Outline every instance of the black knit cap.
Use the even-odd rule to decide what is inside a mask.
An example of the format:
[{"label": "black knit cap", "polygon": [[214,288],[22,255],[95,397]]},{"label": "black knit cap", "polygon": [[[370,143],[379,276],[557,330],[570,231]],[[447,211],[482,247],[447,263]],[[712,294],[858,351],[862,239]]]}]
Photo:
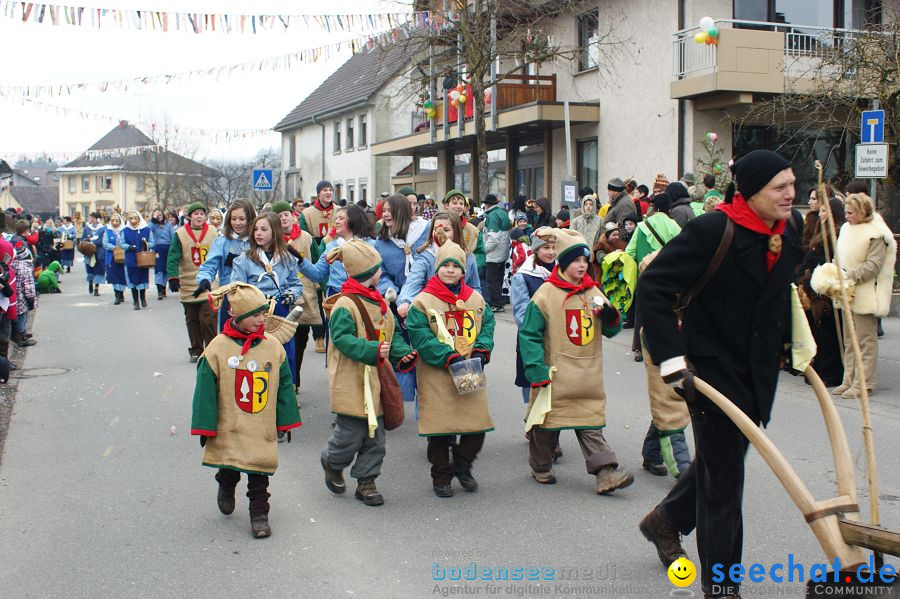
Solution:
[{"label": "black knit cap", "polygon": [[762,189],[781,171],[792,166],[790,162],[779,154],[769,150],[759,149],[749,153],[735,162],[731,168],[739,190],[744,198],[748,200]]},{"label": "black knit cap", "polygon": [[333,186],[330,181],[324,180],[317,183],[316,188],[316,192],[317,194],[321,193],[322,190],[326,188],[331,188],[333,191]]}]

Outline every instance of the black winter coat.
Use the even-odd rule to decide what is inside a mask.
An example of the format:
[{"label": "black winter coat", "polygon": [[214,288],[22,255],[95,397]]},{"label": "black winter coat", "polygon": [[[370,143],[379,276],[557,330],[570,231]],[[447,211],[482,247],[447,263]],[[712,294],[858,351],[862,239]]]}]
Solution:
[{"label": "black winter coat", "polygon": [[[655,364],[679,356],[687,356],[701,377],[730,399],[753,420],[765,424],[769,421],[785,342],[789,342],[791,329],[790,286],[795,269],[803,258],[801,243],[802,221],[796,211],[784,231],[782,254],[769,274],[764,263],[768,245],[768,237],[735,224],[733,241],[718,270],[687,308],[683,329],[679,331],[673,309],[676,292],[685,293],[701,278],[719,246],[728,216],[718,210],[692,219],[678,236],[669,242],[640,277],[636,295],[648,350]],[[707,398],[698,397],[698,409],[719,411]]]}]

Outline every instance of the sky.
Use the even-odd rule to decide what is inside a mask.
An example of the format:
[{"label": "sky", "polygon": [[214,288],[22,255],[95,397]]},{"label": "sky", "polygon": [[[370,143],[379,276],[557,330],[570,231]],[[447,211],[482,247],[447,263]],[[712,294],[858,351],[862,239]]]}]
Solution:
[{"label": "sky", "polygon": [[[76,91],[67,96],[41,96],[35,99],[43,103],[98,114],[108,118],[84,118],[76,114],[60,114],[54,109],[36,106],[16,95],[0,95],[0,158],[15,160],[18,156],[51,153],[58,162],[83,152],[121,120],[132,121],[149,134],[146,122],[209,130],[234,129],[270,129],[352,55],[347,50],[331,59],[308,64],[295,63],[290,70],[244,72],[221,77],[202,77],[178,83],[129,86],[128,91]],[[301,25],[255,34],[239,34],[138,31],[127,28],[97,28],[27,23],[3,17],[0,12],[0,45],[5,49],[0,60],[0,85],[27,85],[114,80],[208,68],[246,62],[365,36],[366,32],[328,33],[317,27],[307,29]],[[231,0],[57,0],[62,4],[78,4],[84,7],[249,14],[320,14],[324,12],[360,14],[409,11],[409,1],[396,0]],[[265,148],[280,148],[280,135],[272,132],[256,137],[225,141],[224,136],[204,136],[181,130],[172,141],[173,148],[197,159],[224,161],[249,159]]]}]

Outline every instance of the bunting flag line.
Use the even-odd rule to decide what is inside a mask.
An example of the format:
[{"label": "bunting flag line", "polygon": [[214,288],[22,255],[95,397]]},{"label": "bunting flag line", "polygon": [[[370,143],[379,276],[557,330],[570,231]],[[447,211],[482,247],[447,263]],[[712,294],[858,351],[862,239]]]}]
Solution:
[{"label": "bunting flag line", "polygon": [[[102,29],[113,26],[127,29],[162,33],[181,32],[198,34],[207,33],[232,34],[254,34],[273,31],[284,32],[315,27],[330,33],[342,32],[347,33],[371,32],[406,24],[424,24],[431,20],[431,11],[387,12],[363,14],[318,13],[314,14],[243,13],[196,13],[102,8],[5,0],[0,0],[0,17],[18,22],[54,26],[84,27]],[[52,18],[46,19],[47,13]]]},{"label": "bunting flag line", "polygon": [[386,46],[400,41],[404,30],[395,29],[384,32],[275,56],[267,57],[239,63],[172,73],[168,74],[143,76],[126,79],[86,82],[74,82],[51,84],[28,84],[18,83],[0,84],[0,96],[19,96],[32,98],[44,95],[51,96],[64,96],[80,91],[106,92],[111,90],[118,91],[128,91],[130,87],[141,85],[170,84],[179,84],[202,78],[222,79],[236,74],[260,71],[283,71],[290,70],[299,64],[308,64],[330,60],[348,51],[353,55],[373,49],[377,46]]}]

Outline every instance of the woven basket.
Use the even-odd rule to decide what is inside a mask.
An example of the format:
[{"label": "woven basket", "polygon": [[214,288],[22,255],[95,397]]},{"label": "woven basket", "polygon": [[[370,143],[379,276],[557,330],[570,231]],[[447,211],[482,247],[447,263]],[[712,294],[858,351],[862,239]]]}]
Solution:
[{"label": "woven basket", "polygon": [[82,240],[78,245],[79,252],[88,257],[93,257],[96,253],[96,246],[92,243],[86,240]]},{"label": "woven basket", "polygon": [[136,257],[137,268],[148,268],[155,267],[156,261],[156,253],[153,251],[146,250],[144,251],[137,252]]},{"label": "woven basket", "polygon": [[112,252],[113,254],[113,259],[116,264],[124,264],[125,260],[125,250],[119,247],[115,247]]},{"label": "woven basket", "polygon": [[62,241],[62,249],[65,250],[71,250],[75,248],[74,240],[68,239]]}]

